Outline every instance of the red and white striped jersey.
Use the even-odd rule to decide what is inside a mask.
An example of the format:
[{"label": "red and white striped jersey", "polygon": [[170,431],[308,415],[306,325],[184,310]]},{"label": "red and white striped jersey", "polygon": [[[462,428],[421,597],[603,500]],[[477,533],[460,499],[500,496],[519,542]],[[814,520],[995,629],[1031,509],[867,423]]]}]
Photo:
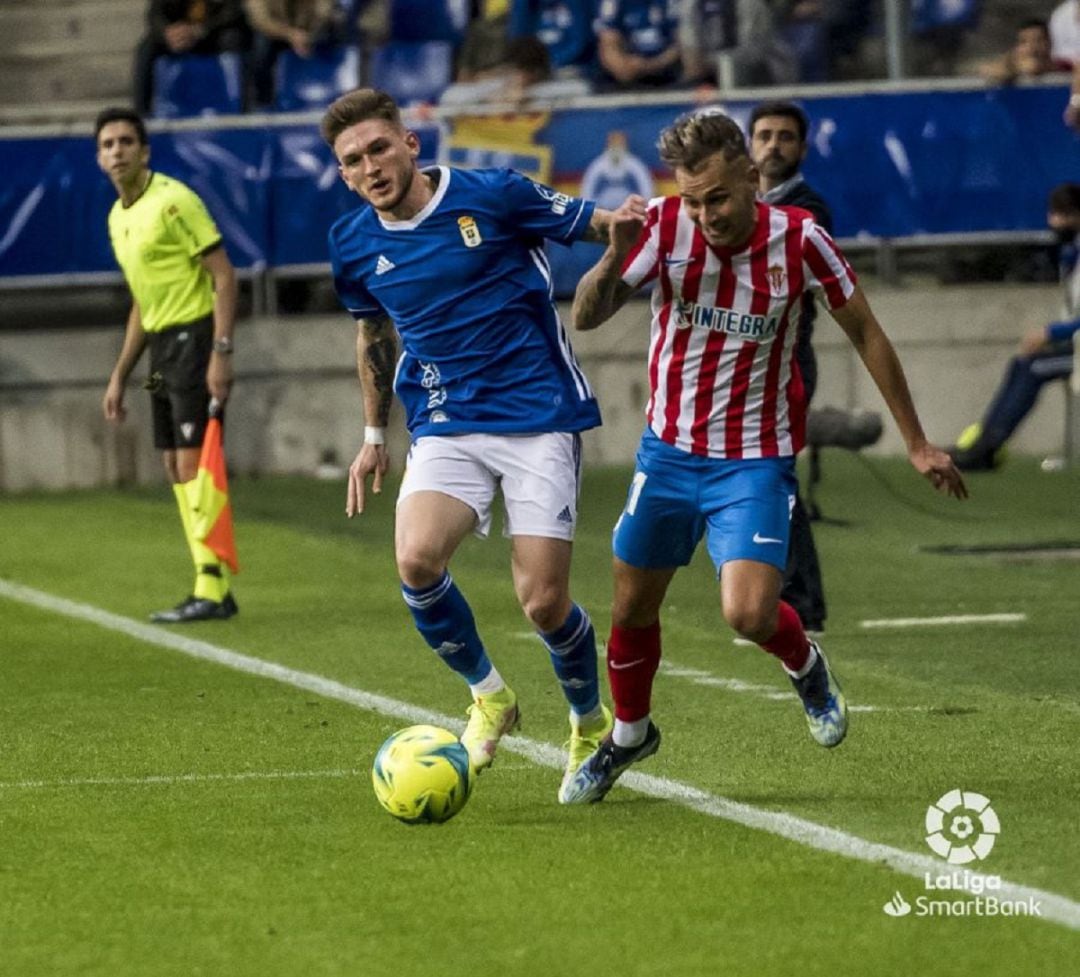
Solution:
[{"label": "red and white striped jersey", "polygon": [[648,368],[651,393],[646,413],[649,427],[663,441],[693,454],[719,458],[755,458],[794,455],[804,444],[806,407],[801,376],[793,356],[804,293],[809,289],[822,297],[831,310],[844,305],[855,291],[857,277],[834,242],[806,210],[757,203],[757,221],[749,243],[739,250],[710,246],[683,210],[679,196],[650,200],[646,222],[639,240],[623,264],[622,280],[636,288],[658,278],[652,299],[652,321]]}]

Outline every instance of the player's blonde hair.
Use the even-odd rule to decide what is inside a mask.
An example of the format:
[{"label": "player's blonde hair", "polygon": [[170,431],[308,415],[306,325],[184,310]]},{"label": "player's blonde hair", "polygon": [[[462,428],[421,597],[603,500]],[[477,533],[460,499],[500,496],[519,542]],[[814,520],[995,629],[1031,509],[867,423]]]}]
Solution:
[{"label": "player's blonde hair", "polygon": [[320,134],[327,144],[333,147],[337,137],[346,129],[355,124],[372,119],[383,119],[399,127],[402,125],[399,107],[392,97],[384,91],[371,88],[361,88],[348,92],[337,99],[327,108],[320,125]]},{"label": "player's blonde hair", "polygon": [[657,144],[662,161],[673,169],[680,168],[692,172],[696,170],[711,156],[720,153],[729,161],[738,157],[749,157],[744,135],[736,122],[720,110],[709,109],[683,115],[661,133]]}]

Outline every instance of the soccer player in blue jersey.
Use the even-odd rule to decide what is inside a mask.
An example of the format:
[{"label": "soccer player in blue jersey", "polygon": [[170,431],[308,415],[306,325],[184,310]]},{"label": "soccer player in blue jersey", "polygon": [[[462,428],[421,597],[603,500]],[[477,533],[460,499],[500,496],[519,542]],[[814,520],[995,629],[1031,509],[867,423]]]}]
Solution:
[{"label": "soccer player in blue jersey", "polygon": [[[328,238],[338,296],[358,322],[357,355],[366,422],[364,443],[348,472],[347,516],[363,512],[367,478],[377,494],[390,462],[384,433],[394,392],[404,405],[411,446],[397,506],[395,549],[403,595],[421,635],[446,664],[468,683],[474,700],[462,739],[476,770],[491,764],[499,739],[519,724],[518,699],[489,659],[469,606],[448,572],[449,559],[468,533],[488,534],[495,493],[501,488],[512,547],[512,577],[520,605],[546,645],[570,709],[571,734],[565,784],[612,728],[611,713],[600,703],[594,631],[589,617],[569,596],[569,573],[580,470],[580,432],[600,425],[598,406],[555,310],[542,239],[608,241],[610,224],[627,218],[544,187],[511,170],[419,169],[417,137],[403,126],[396,103],[380,90],[358,89],[334,101],[322,119],[321,133],[337,157],[342,178],[367,204],[335,222]],[[399,360],[395,332],[404,348]]]}]

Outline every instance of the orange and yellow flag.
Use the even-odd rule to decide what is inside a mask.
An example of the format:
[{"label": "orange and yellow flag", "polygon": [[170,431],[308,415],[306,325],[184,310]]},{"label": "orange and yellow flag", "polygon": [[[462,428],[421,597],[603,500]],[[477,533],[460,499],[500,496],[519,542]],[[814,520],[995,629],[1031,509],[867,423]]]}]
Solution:
[{"label": "orange and yellow flag", "polygon": [[192,520],[192,534],[199,541],[204,543],[234,574],[239,572],[228,487],[221,424],[219,418],[211,417],[208,423],[201,451],[197,477],[186,484]]}]

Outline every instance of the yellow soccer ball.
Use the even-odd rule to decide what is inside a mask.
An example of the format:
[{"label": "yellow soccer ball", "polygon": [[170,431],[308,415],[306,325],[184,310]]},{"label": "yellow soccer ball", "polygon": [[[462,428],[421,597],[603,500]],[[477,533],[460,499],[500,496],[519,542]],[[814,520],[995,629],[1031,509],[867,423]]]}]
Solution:
[{"label": "yellow soccer ball", "polygon": [[409,824],[446,822],[463,809],[472,790],[473,776],[467,751],[456,736],[448,730],[432,725],[414,725],[394,733],[383,743],[375,757],[372,768],[372,778],[375,794],[382,807],[395,818]]}]

